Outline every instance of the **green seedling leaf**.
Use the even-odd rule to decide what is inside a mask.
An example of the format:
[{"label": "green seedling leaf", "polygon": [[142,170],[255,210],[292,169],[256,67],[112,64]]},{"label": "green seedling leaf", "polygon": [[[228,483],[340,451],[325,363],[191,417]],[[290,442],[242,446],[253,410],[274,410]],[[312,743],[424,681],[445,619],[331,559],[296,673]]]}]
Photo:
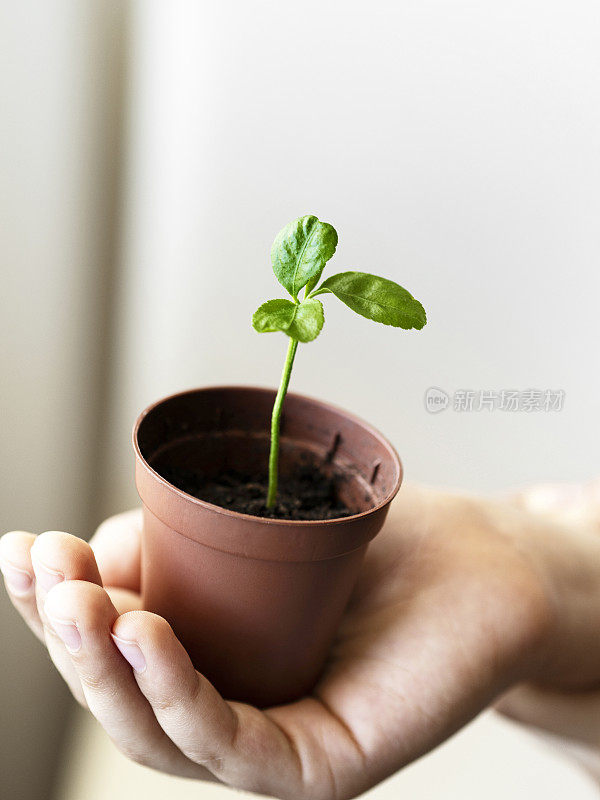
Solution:
[{"label": "green seedling leaf", "polygon": [[305,300],[300,304],[284,299],[276,299],[268,301],[259,307],[252,317],[253,328],[259,332],[268,332],[281,331],[297,341],[305,343],[313,340],[319,335],[324,323],[323,307],[320,301],[312,298]]},{"label": "green seedling leaf", "polygon": [[313,298],[304,301],[296,307],[297,311],[293,321],[286,330],[287,334],[300,342],[309,342],[314,340],[319,335],[324,323],[324,316],[323,307],[320,301]]},{"label": "green seedling leaf", "polygon": [[252,324],[255,330],[260,333],[264,332],[285,331],[293,319],[295,312],[296,304],[289,300],[285,299],[273,299],[266,302],[259,307],[253,315],[252,320]]},{"label": "green seedling leaf", "polygon": [[367,273],[350,271],[331,276],[323,282],[313,295],[331,292],[355,312],[369,319],[383,324],[406,329],[422,329],[426,323],[426,313],[421,303],[402,287],[393,281]]},{"label": "green seedling leaf", "polygon": [[313,215],[305,215],[294,220],[284,227],[276,237],[271,250],[271,257],[273,270],[279,282],[283,285],[293,298],[297,299],[299,291],[311,281],[315,286],[326,263],[334,254],[338,239],[336,231],[330,224],[321,222]]},{"label": "green seedling leaf", "polygon": [[[306,215],[296,219],[283,228],[276,237],[271,250],[271,256],[274,273],[293,299],[273,299],[262,304],[253,315],[252,324],[257,332],[281,331],[289,337],[287,353],[271,417],[271,438],[268,469],[269,481],[266,503],[267,509],[274,509],[277,497],[280,429],[283,403],[287,393],[295,357],[299,342],[310,342],[318,336],[324,324],[323,306],[316,295],[331,293],[357,313],[367,318],[383,324],[406,329],[421,329],[426,323],[426,315],[422,305],[407,290],[390,280],[366,273],[351,271],[337,274],[327,279],[316,289],[325,265],[335,252],[338,239],[336,231],[330,224],[321,222],[313,215]],[[300,302],[297,294],[304,288],[304,299]]]}]

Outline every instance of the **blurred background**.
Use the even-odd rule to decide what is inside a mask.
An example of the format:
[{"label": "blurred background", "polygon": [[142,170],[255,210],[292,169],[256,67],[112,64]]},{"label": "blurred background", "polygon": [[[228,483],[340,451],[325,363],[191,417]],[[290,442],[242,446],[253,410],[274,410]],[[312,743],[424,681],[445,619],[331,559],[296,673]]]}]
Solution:
[{"label": "blurred background", "polygon": [[[397,444],[408,479],[494,493],[539,480],[584,480],[598,472],[598,370],[590,365],[598,338],[600,175],[600,7],[592,0],[484,3],[437,0],[306,1],[96,0],[22,0],[0,5],[0,259],[2,274],[0,293],[0,529],[67,530],[87,539],[103,517],[135,505],[130,432],[135,415],[149,402],[182,388],[219,383],[277,384],[286,346],[282,335],[257,336],[249,316],[264,299],[284,295],[269,267],[269,246],[276,232],[293,217],[310,212],[335,225],[341,240],[331,270],[361,269],[385,275],[407,286],[426,306],[430,322],[420,334],[399,334],[356,317],[341,304],[327,301],[325,334],[299,351],[291,388],[341,405],[372,421]],[[148,798],[231,798],[231,791],[168,779],[124,761],[90,718],[75,709],[40,645],[28,635],[3,593],[0,598],[0,794],[8,800],[118,800],[138,791]],[[597,792],[573,764],[515,726],[486,714],[449,743],[372,792],[373,798],[487,797],[493,798],[597,797]],[[454,411],[454,391],[563,390],[565,403],[559,412]],[[449,393],[449,407],[436,415],[426,412],[423,396],[432,385]]]}]

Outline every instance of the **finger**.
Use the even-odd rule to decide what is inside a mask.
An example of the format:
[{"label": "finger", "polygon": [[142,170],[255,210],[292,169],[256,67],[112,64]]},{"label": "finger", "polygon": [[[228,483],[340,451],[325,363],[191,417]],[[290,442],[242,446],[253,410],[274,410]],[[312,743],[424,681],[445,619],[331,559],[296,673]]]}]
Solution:
[{"label": "finger", "polygon": [[56,531],[48,531],[39,536],[31,550],[31,556],[36,578],[36,597],[39,616],[44,626],[46,644],[52,660],[78,701],[85,705],[85,701],[80,682],[64,644],[55,634],[45,615],[44,606],[48,592],[56,585],[66,580],[83,580],[101,585],[101,578],[91,549],[85,541],[70,534]]},{"label": "finger", "polygon": [[31,548],[36,539],[35,535],[25,532],[16,531],[5,534],[0,540],[0,569],[3,573],[6,588],[12,603],[29,627],[40,640],[44,641],[43,625],[39,616],[35,594],[35,579],[31,556]]},{"label": "finger", "polygon": [[102,523],[90,541],[90,545],[94,553],[105,586],[113,586],[139,593],[140,589],[140,564],[142,513],[142,509],[134,509],[111,517]]},{"label": "finger", "polygon": [[111,629],[118,615],[105,590],[94,584],[81,581],[66,581],[54,587],[46,598],[46,614],[57,635],[61,637],[69,651],[73,667],[78,676],[89,708],[121,751],[136,762],[173,774],[197,778],[207,778],[207,772],[188,760],[165,734],[158,723],[150,706],[140,691],[128,663],[122,658],[111,637]]},{"label": "finger", "polygon": [[152,707],[157,720],[173,742],[193,761],[204,766],[219,779],[236,788],[283,797],[304,797],[301,760],[290,738],[274,720],[257,709],[240,703],[226,703],[210,682],[195,670],[186,652],[165,620],[152,613],[141,611],[120,616],[113,627],[114,641],[133,668],[136,682]]}]

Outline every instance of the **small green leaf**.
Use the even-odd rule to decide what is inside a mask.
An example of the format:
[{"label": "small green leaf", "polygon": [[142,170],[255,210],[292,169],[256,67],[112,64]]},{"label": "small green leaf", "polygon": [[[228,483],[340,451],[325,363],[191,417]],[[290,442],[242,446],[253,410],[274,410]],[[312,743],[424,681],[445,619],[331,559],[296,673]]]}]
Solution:
[{"label": "small green leaf", "polygon": [[259,332],[269,332],[280,331],[301,342],[309,342],[315,339],[321,331],[324,321],[323,307],[320,301],[311,298],[299,304],[294,303],[286,299],[276,299],[268,301],[261,305],[254,314],[252,320],[253,327]]},{"label": "small green leaf", "polygon": [[296,304],[289,300],[285,299],[274,299],[266,302],[257,309],[252,318],[252,325],[257,332],[264,332],[285,331],[294,318],[295,314]]},{"label": "small green leaf", "polygon": [[309,342],[315,339],[319,335],[324,323],[324,318],[323,307],[320,301],[313,298],[302,301],[302,303],[296,306],[297,311],[293,320],[286,330],[288,335],[301,342]]},{"label": "small green leaf", "polygon": [[390,280],[366,273],[350,271],[334,275],[325,280],[314,294],[331,292],[355,312],[367,318],[383,324],[406,329],[416,328],[420,330],[426,323],[426,314],[422,305],[407,290]]},{"label": "small green leaf", "polygon": [[271,251],[271,257],[273,270],[278,280],[295,299],[302,288],[314,278],[313,285],[318,281],[326,262],[334,255],[338,239],[336,231],[330,224],[321,222],[313,215],[305,215],[294,220],[284,227],[275,238]]}]

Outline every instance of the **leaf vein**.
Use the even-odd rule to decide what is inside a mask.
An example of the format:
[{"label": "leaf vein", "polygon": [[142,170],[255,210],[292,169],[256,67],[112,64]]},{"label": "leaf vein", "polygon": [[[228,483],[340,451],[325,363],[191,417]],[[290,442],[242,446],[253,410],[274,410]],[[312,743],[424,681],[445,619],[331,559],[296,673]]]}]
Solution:
[{"label": "leaf vein", "polygon": [[300,264],[301,264],[304,256],[305,251],[317,230],[318,225],[314,224],[312,230],[306,240],[302,248],[298,258],[296,264],[293,275],[292,283],[292,287],[294,291],[296,297],[299,290],[300,289],[296,290],[296,279]]}]

